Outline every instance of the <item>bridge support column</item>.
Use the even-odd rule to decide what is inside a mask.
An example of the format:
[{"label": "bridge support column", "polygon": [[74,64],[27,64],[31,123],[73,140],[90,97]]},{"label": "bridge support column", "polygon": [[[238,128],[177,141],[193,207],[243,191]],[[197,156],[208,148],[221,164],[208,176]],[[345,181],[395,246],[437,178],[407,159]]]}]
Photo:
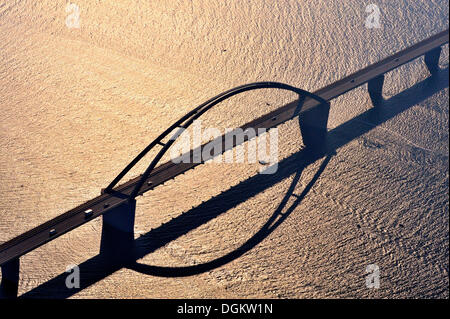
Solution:
[{"label": "bridge support column", "polygon": [[383,100],[382,91],[385,77],[384,74],[373,79],[368,82],[368,91],[372,102],[374,106],[378,106]]},{"label": "bridge support column", "polygon": [[442,49],[439,47],[430,51],[425,54],[425,63],[428,69],[431,74],[435,74],[439,69],[439,60]]},{"label": "bridge support column", "polygon": [[109,211],[102,215],[103,220],[100,253],[106,258],[107,262],[120,263],[129,261],[133,254],[134,232],[135,211],[136,207],[136,200],[134,199]]},{"label": "bridge support column", "polygon": [[17,298],[18,290],[19,279],[19,275],[20,261],[18,257],[1,266],[2,280],[0,286],[0,298]]},{"label": "bridge support column", "polygon": [[320,104],[317,106],[310,109],[304,111],[299,114],[299,123],[303,141],[307,149],[324,152],[326,148],[327,124],[329,115],[330,103],[325,104]]}]

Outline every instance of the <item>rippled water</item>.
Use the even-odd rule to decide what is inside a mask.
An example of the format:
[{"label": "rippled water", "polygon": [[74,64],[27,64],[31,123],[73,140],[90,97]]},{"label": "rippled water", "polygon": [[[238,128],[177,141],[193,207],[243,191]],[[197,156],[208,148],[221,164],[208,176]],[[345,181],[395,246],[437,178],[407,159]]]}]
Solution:
[{"label": "rippled water", "polygon": [[[421,59],[386,75],[385,98],[392,98],[374,119],[365,87],[359,88],[333,101],[329,120],[330,144],[337,149],[315,184],[308,186],[325,159],[320,159],[299,172],[297,153],[302,144],[297,121],[290,121],[279,128],[280,172],[270,180],[260,179],[257,165],[204,165],[139,198],[135,230],[145,257],[138,262],[154,266],[189,266],[205,263],[234,251],[252,237],[274,213],[293,182],[297,182],[285,208],[293,206],[283,221],[252,248],[225,264],[193,276],[167,278],[124,268],[109,274],[97,262],[102,220],[95,220],[22,257],[19,293],[34,296],[133,298],[188,297],[290,297],[301,298],[328,297],[448,297],[448,79],[448,45],[441,58],[442,73],[438,84],[431,82]],[[365,29],[367,3],[359,1],[229,1],[209,0],[151,1],[148,5],[131,1],[74,1],[80,9],[80,29],[66,27],[66,1],[0,1],[0,147],[0,242],[5,241],[95,196],[155,136],[193,107],[220,92],[237,85],[262,80],[279,81],[313,91],[419,41],[448,28],[448,1],[376,1],[381,10],[380,29]],[[244,94],[208,113],[203,123],[222,128],[241,124],[293,99],[292,95],[269,90],[263,94]],[[68,264],[84,264],[93,274],[93,284],[79,291],[61,293],[51,280],[64,272]],[[377,291],[365,288],[366,265],[376,263],[381,269],[381,287]],[[132,175],[142,172],[143,164]]]}]

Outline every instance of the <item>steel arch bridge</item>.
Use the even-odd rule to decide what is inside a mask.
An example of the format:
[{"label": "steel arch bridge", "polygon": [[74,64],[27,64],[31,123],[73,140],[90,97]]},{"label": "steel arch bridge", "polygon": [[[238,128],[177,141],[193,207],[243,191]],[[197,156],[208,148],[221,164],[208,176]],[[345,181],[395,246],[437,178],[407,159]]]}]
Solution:
[{"label": "steel arch bridge", "polygon": [[[0,264],[2,272],[2,280],[0,288],[0,297],[17,297],[20,265],[20,257],[29,252],[102,215],[103,221],[102,237],[100,251],[113,259],[127,257],[134,238],[133,232],[136,197],[200,164],[193,162],[176,164],[170,161],[157,166],[163,156],[177,139],[179,131],[164,144],[163,139],[175,130],[184,130],[207,111],[228,98],[247,91],[269,88],[291,91],[299,95],[298,99],[252,121],[241,126],[244,131],[249,128],[272,128],[298,116],[304,144],[308,148],[320,153],[324,151],[327,132],[326,128],[331,100],[355,88],[367,83],[369,96],[375,106],[383,101],[382,91],[384,80],[384,74],[422,56],[429,72],[433,75],[439,72],[439,59],[442,46],[449,42],[449,31],[448,29],[382,60],[312,93],[286,84],[275,82],[265,82],[253,83],[237,87],[222,93],[198,106],[170,126],[136,156],[117,176],[106,188],[102,189],[101,195],[0,245]],[[158,145],[162,147],[142,175],[118,186],[117,185],[128,172],[151,150]],[[190,150],[190,158],[195,150]],[[234,142],[232,147],[238,145]]]},{"label": "steel arch bridge", "polygon": [[[318,95],[309,92],[289,85],[277,82],[257,82],[236,87],[220,94],[212,98],[193,109],[169,127],[154,140],[125,167],[118,175],[103,191],[109,193],[113,192],[114,188],[117,184],[144,156],[157,145],[162,146],[162,148],[153,159],[134,187],[129,196],[130,199],[134,199],[138,195],[141,188],[163,156],[169,149],[184,130],[188,128],[191,124],[205,113],[216,105],[229,98],[241,93],[254,90],[271,88],[285,90],[294,92],[299,95],[298,104],[292,116],[293,117],[297,116],[302,109],[303,103],[307,97],[319,103],[327,113],[329,107],[329,103]],[[176,129],[179,129],[169,140],[167,143],[163,143],[163,139]],[[260,123],[252,123],[253,128]],[[251,126],[246,125],[243,129],[246,129]],[[321,134],[319,131],[315,133]],[[276,118],[271,119],[276,121]]]}]

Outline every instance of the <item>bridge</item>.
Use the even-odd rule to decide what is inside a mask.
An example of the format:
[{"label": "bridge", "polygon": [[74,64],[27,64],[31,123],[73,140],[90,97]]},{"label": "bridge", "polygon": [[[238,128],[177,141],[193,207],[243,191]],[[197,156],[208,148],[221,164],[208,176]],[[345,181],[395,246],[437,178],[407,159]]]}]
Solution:
[{"label": "bridge", "polygon": [[[205,144],[180,157],[192,159],[187,162],[170,161],[160,164],[161,160],[182,132],[204,113],[228,98],[247,91],[271,88],[290,91],[298,94],[298,99],[287,104],[240,127],[243,132],[251,128],[255,130],[255,136],[244,135],[243,142],[233,138],[233,143],[227,147],[225,140],[233,132],[222,135],[218,140],[223,142],[222,153],[256,136],[259,128],[270,129],[298,116],[303,141],[307,149],[316,155],[325,153],[327,130],[327,123],[331,100],[367,83],[368,92],[374,107],[383,102],[383,94],[384,74],[422,56],[429,72],[433,75],[439,72],[439,59],[443,45],[449,42],[449,31],[448,29],[333,83],[312,93],[286,84],[274,82],[262,82],[243,85],[221,93],[195,108],[170,126],[135,157],[97,197],[0,245],[0,264],[2,272],[2,281],[0,287],[0,297],[17,297],[21,256],[98,217],[103,216],[100,252],[111,261],[132,259],[131,249],[134,239],[133,229],[136,204],[136,197],[203,163],[212,157],[195,160],[196,154],[202,154]],[[143,174],[122,184],[119,184],[125,175],[149,152],[156,148],[160,148]]]}]

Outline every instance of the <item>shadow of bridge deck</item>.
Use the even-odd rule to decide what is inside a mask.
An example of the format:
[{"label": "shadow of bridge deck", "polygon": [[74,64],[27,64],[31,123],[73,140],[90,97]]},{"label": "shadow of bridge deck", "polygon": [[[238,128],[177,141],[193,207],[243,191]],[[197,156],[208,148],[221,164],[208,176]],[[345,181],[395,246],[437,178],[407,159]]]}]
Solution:
[{"label": "shadow of bridge deck", "polygon": [[[81,281],[79,289],[67,289],[65,283],[68,273],[63,273],[23,294],[20,298],[67,298],[96,283],[124,267],[146,274],[155,276],[172,277],[189,276],[199,274],[222,266],[243,255],[261,242],[283,222],[308,193],[326,167],[332,155],[341,147],[415,105],[425,100],[440,91],[448,87],[449,79],[449,72],[448,67],[431,76],[363,113],[333,129],[328,132],[326,149],[322,152],[312,152],[305,149],[294,154],[280,162],[278,172],[273,175],[256,175],[240,183],[221,194],[177,217],[165,224],[143,235],[134,241],[134,249],[131,260],[112,260],[104,254],[100,253],[79,265]],[[135,261],[139,259],[211,220],[293,174],[294,178],[288,191],[273,214],[264,225],[250,239],[237,249],[219,258],[203,264],[184,267],[163,267],[140,264]],[[305,167],[324,157],[320,167],[299,196],[293,193]],[[293,195],[296,199],[291,206],[286,208],[288,200]]]}]

